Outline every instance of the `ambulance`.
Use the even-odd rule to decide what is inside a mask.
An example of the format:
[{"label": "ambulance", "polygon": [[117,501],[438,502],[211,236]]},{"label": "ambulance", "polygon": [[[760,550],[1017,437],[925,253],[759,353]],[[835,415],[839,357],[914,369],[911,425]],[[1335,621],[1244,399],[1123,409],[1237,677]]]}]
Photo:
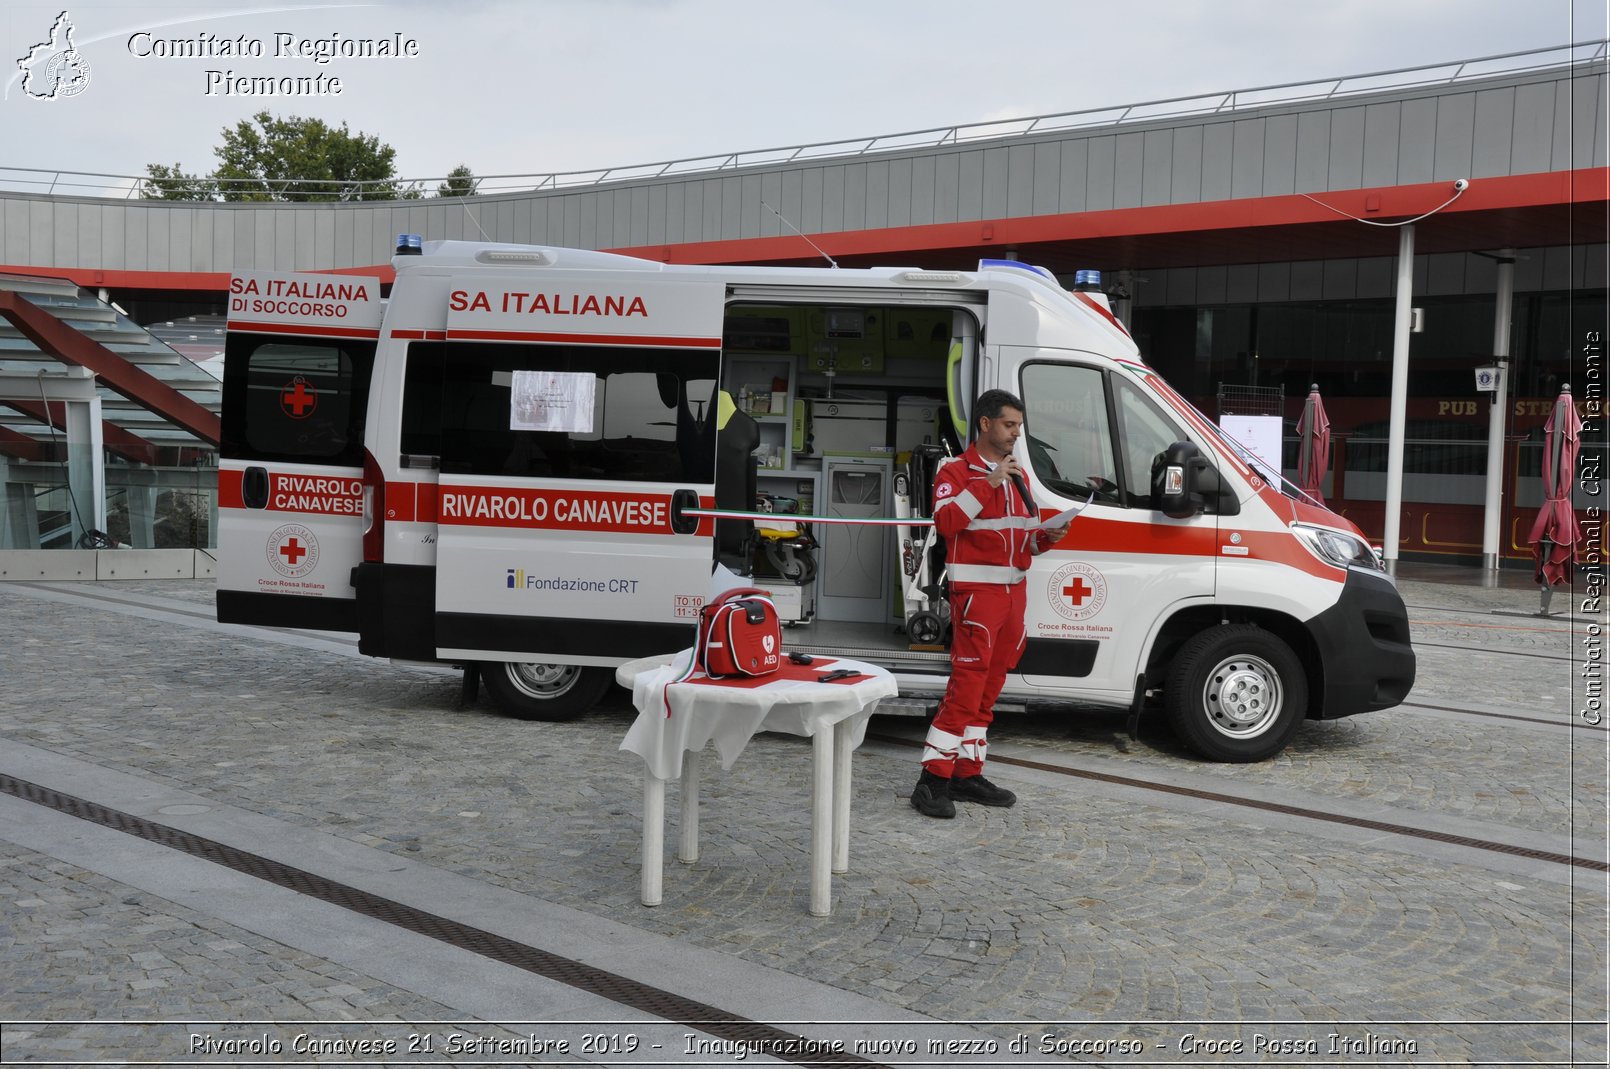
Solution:
[{"label": "ambulance", "polygon": [[[1130,710],[1132,724],[1150,698],[1186,746],[1211,761],[1255,761],[1281,752],[1302,722],[1394,707],[1409,693],[1416,672],[1404,602],[1359,529],[1258,466],[1147,364],[1099,290],[1066,288],[1044,268],[987,260],[974,269],[683,266],[570,248],[401,238],[388,293],[374,276],[299,273],[241,275],[231,280],[223,399],[217,616],[223,622],[352,632],[368,656],[473,668],[501,708],[521,718],[560,720],[586,713],[626,661],[688,648],[715,574],[807,600],[784,637],[791,650],[872,660],[894,672],[906,703],[926,708],[942,695],[948,676],[941,551],[933,544],[930,597],[940,623],[908,628],[899,578],[912,573],[913,539],[896,537],[892,474],[920,502],[906,459],[965,449],[973,399],[997,386],[1024,398],[1026,432],[1017,449],[1044,517],[1084,505],[1061,544],[1037,558],[1027,579],[1027,643],[1001,704]],[[756,490],[820,517],[809,578],[761,575],[753,521],[721,516],[756,509]]]}]

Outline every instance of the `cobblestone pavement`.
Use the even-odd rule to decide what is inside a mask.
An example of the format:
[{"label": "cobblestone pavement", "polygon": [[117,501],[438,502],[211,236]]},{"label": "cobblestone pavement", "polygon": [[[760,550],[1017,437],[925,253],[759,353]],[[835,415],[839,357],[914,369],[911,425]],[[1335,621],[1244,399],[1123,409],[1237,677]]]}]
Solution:
[{"label": "cobblestone pavement", "polygon": [[[879,717],[855,763],[851,873],[836,878],[833,916],[807,915],[808,741],[760,735],[733,769],[706,773],[700,862],[668,866],[660,908],[637,903],[641,765],[617,747],[634,713],[619,692],[575,724],[525,723],[459,704],[457,675],[360,659],[340,642],[212,625],[210,582],[0,585],[0,734],[11,754],[48,754],[253,818],[328,846],[296,860],[312,871],[346,849],[571,914],[577,932],[596,920],[629,946],[659,947],[750,972],[747,1015],[781,1024],[802,1019],[767,989],[790,978],[856,999],[865,1019],[965,1021],[1003,1050],[1020,1033],[1075,1060],[1358,1064],[1385,1061],[1604,1063],[1605,971],[1606,731],[1580,722],[1588,617],[1534,617],[1538,592],[1526,585],[1487,587],[1403,575],[1421,667],[1407,706],[1303,728],[1284,755],[1257,765],[1208,765],[1190,758],[1152,722],[1132,743],[1114,713],[1050,709],[1004,718],[991,733],[997,773],[1023,800],[1010,811],[965,807],[955,823],[924,821],[908,807],[920,721]],[[197,1060],[177,1048],[194,1030],[177,1022],[437,1022],[471,1019],[469,1002],[388,962],[388,943],[339,954],[214,903],[144,890],[98,846],[82,855],[0,830],[0,1016],[8,1061]],[[1158,792],[1114,776],[1570,854],[1578,866],[1529,861],[1498,851]],[[670,971],[653,981],[672,992],[710,1000],[708,981]],[[453,917],[464,901],[420,891],[434,912]],[[28,759],[0,756],[0,773],[30,779]],[[118,1029],[44,1022],[170,1021]],[[535,946],[564,934],[553,926],[532,934]]]}]

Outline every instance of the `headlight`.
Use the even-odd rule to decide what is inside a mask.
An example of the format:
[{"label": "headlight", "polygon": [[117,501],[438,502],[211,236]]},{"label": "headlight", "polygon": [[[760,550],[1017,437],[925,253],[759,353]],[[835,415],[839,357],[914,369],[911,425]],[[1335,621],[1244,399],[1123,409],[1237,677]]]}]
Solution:
[{"label": "headlight", "polygon": [[1358,566],[1381,570],[1383,566],[1380,560],[1368,544],[1356,536],[1332,529],[1294,523],[1291,528],[1305,546],[1318,558],[1337,567]]}]

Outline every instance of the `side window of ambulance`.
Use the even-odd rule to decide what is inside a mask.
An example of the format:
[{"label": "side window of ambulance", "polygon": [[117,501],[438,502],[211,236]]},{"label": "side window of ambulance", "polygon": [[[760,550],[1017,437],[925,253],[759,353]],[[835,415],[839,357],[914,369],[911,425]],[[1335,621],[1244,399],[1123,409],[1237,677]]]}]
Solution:
[{"label": "side window of ambulance", "polygon": [[1155,403],[1148,398],[1134,385],[1115,375],[1114,380],[1122,454],[1125,462],[1124,502],[1132,507],[1155,508],[1151,493],[1151,472],[1154,459],[1172,444],[1190,437],[1176,426]]},{"label": "side window of ambulance", "polygon": [[718,373],[718,354],[594,346],[446,343],[442,348],[439,377],[421,367],[420,384],[433,378],[440,384],[436,397],[405,404],[404,453],[431,444],[426,428],[433,418],[439,428],[438,447],[443,473],[574,478],[645,482],[709,482],[713,476],[715,423],[711,396]]},{"label": "side window of ambulance", "polygon": [[1086,498],[1092,489],[1092,475],[1106,481],[1098,499],[1116,501],[1117,469],[1113,455],[1113,436],[1107,406],[1102,372],[1092,368],[1055,364],[1030,364],[1022,371],[1022,395],[1026,403],[1025,434],[1028,455],[1038,481],[1061,496]]},{"label": "side window of ambulance", "polygon": [[226,369],[222,424],[224,455],[237,459],[269,461],[281,460],[358,467],[362,462],[364,424],[374,351],[374,342],[339,339],[297,341],[242,334],[230,336],[226,348]]},{"label": "side window of ambulance", "polygon": [[441,431],[442,377],[447,346],[443,343],[427,342],[413,342],[406,351],[400,441],[401,454],[410,459],[403,466],[430,466],[430,461],[439,459],[441,451]]}]

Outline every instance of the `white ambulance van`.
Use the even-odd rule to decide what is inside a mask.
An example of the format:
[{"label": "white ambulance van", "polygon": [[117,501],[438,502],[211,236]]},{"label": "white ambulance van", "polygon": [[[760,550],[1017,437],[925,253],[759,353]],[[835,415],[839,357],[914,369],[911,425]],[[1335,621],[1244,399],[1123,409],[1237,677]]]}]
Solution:
[{"label": "white ambulance van", "polygon": [[[1068,291],[1043,269],[991,260],[974,270],[682,267],[587,250],[404,239],[387,296],[373,277],[315,274],[249,275],[232,279],[224,388],[217,610],[220,621],[355,632],[363,653],[399,661],[474,665],[499,704],[518,717],[565,720],[589,710],[625,661],[688,647],[717,562],[745,574],[754,522],[698,515],[719,508],[754,509],[755,486],[801,500],[803,513],[889,519],[894,459],[938,452],[981,392],[999,386],[1026,400],[1026,433],[1018,448],[1044,516],[1089,501],[1060,545],[1036,559],[1028,581],[1027,647],[1002,702],[1059,702],[1139,710],[1152,695],[1183,742],[1208,759],[1249,762],[1279,753],[1301,722],[1392,707],[1408,694],[1416,671],[1403,599],[1354,525],[1281,489],[1148,366],[1099,293]],[[937,700],[949,675],[943,627],[906,632],[900,578],[912,553],[886,524],[816,525],[810,610],[786,635],[791,650],[862,657],[889,667],[914,705]],[[795,576],[754,580],[780,592]]]}]

